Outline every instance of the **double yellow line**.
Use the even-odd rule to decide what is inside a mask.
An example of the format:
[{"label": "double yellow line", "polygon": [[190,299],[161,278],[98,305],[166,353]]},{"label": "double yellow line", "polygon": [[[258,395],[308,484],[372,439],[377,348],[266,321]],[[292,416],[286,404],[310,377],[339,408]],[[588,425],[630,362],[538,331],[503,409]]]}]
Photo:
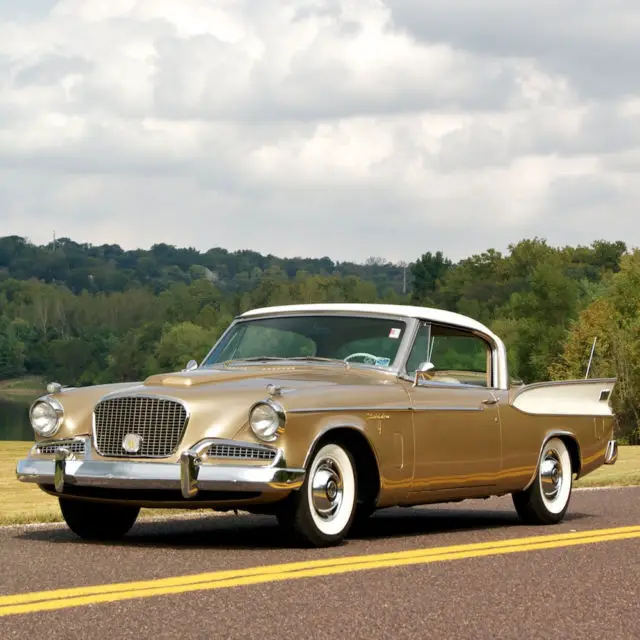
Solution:
[{"label": "double yellow line", "polygon": [[421,564],[589,544],[636,538],[640,538],[640,526],[624,527],[469,544],[396,552],[262,566],[236,570],[219,571],[187,576],[114,584],[109,584],[0,596],[0,616],[6,616],[56,610],[93,604],[234,587],[368,570]]}]

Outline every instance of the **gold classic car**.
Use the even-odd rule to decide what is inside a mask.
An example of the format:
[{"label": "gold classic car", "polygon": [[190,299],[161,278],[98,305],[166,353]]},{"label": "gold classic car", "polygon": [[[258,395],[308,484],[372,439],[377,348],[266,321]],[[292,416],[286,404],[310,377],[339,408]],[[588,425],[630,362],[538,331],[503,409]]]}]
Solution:
[{"label": "gold classic car", "polygon": [[317,304],[262,308],[237,316],[201,363],[191,361],[183,371],[153,375],[142,382],[69,389],[53,382],[29,410],[36,443],[17,467],[17,477],[57,497],[68,527],[83,538],[112,539],[125,535],[135,523],[141,507],[204,508],[271,514],[303,544],[322,547],[342,541],[355,522],[362,522],[378,508],[438,503],[511,494],[516,511],[526,524],[554,524],[562,520],[569,504],[573,480],[617,459],[610,399],[616,379],[593,379],[511,385],[503,341],[479,322],[459,314],[431,308],[369,304]]}]

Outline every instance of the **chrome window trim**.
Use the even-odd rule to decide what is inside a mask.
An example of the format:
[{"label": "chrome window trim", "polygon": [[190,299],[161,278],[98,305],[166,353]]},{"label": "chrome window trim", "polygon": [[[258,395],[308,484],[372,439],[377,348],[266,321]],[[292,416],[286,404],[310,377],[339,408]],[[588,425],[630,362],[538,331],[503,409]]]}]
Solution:
[{"label": "chrome window trim", "polygon": [[417,388],[427,388],[431,386],[440,388],[463,389],[476,388],[491,391],[505,390],[504,386],[499,384],[500,377],[499,373],[500,361],[500,355],[494,340],[488,335],[475,329],[470,329],[457,325],[434,322],[427,320],[417,320],[417,325],[409,348],[407,351],[407,356],[398,371],[398,377],[403,380],[414,383],[414,376],[410,376],[406,368],[409,356],[415,342],[419,330],[422,325],[433,327],[449,328],[480,339],[487,343],[490,349],[491,355],[491,384],[487,386],[473,385],[462,383],[449,383],[439,382],[431,380],[423,383],[418,382]]}]

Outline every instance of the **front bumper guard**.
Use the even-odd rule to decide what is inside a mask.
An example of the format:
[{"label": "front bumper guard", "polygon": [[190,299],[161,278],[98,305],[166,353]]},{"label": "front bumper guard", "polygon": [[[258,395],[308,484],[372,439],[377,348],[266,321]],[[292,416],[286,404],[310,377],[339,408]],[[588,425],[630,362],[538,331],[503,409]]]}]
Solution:
[{"label": "front bumper guard", "polygon": [[[16,470],[19,481],[41,484],[53,484],[57,493],[63,493],[65,485],[96,487],[116,489],[139,489],[180,490],[185,499],[194,498],[200,490],[225,491],[239,491],[273,493],[298,489],[304,483],[305,469],[287,468],[280,451],[270,466],[255,466],[228,464],[217,464],[203,461],[203,453],[218,440],[208,439],[183,452],[179,463],[98,460],[85,456],[79,459],[68,447],[60,446],[51,459],[28,457],[19,461]],[[90,442],[88,438],[84,450],[90,452]]]}]

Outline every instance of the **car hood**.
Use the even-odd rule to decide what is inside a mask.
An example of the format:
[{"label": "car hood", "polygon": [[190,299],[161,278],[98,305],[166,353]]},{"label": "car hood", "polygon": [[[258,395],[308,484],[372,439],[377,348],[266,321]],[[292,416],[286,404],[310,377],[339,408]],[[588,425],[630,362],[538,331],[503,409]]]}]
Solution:
[{"label": "car hood", "polygon": [[249,412],[254,403],[270,398],[269,385],[273,385],[279,389],[275,399],[287,410],[349,406],[366,404],[380,400],[380,393],[375,387],[391,385],[396,381],[394,373],[360,367],[346,367],[342,364],[324,363],[281,365],[253,364],[155,374],[140,382],[71,389],[56,395],[65,408],[65,426],[59,436],[73,435],[91,432],[94,405],[104,399],[122,396],[137,395],[154,396],[178,400],[186,406],[190,415],[185,440],[192,442],[209,437],[233,438],[246,431]]}]

